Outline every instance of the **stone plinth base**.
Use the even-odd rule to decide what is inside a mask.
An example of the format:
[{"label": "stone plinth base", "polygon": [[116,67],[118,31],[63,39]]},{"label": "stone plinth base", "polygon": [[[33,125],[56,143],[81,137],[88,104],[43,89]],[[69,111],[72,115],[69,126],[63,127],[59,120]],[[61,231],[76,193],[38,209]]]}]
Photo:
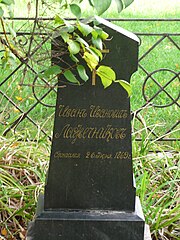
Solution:
[{"label": "stone plinth base", "polygon": [[145,240],[144,235],[144,228],[145,224],[139,200],[137,197],[136,202],[136,207],[135,212],[104,211],[93,210],[85,211],[44,211],[41,203],[38,210],[36,218],[31,224],[28,231],[27,240]]},{"label": "stone plinth base", "polygon": [[145,228],[144,240],[152,240],[150,231],[149,224],[148,226],[146,223]]}]

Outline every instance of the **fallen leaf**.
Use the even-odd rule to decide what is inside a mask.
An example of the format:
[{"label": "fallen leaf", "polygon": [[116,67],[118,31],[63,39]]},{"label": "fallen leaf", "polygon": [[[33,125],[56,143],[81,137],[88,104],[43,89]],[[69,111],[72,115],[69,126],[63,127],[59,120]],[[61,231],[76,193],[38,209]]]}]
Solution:
[{"label": "fallen leaf", "polygon": [[21,112],[16,108],[14,107],[13,111],[14,109],[14,112]]},{"label": "fallen leaf", "polygon": [[8,234],[6,229],[4,227],[1,231],[1,233],[3,236],[7,236],[7,234]]},{"label": "fallen leaf", "polygon": [[16,98],[18,101],[22,101],[24,99],[22,97],[16,96]]},{"label": "fallen leaf", "polygon": [[175,64],[175,65],[177,69],[180,69],[180,67],[178,63]]}]

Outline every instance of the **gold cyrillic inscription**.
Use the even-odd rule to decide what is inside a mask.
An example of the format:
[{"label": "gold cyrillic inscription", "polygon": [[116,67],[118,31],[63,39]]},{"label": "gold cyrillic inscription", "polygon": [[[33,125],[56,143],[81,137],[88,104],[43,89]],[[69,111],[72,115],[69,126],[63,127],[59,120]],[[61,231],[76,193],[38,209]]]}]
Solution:
[{"label": "gold cyrillic inscription", "polygon": [[101,160],[107,159],[111,159],[112,158],[112,154],[108,153],[96,152],[87,152],[86,155],[86,159],[103,159]]},{"label": "gold cyrillic inscription", "polygon": [[59,117],[68,118],[84,118],[88,117],[93,118],[100,118],[105,119],[103,118],[112,119],[124,119],[128,117],[128,112],[127,110],[117,109],[108,109],[102,108],[98,105],[99,106],[91,105],[88,109],[82,108],[71,108],[71,107],[67,105],[68,106],[63,105],[59,105],[59,111],[58,115]]},{"label": "gold cyrillic inscription", "polygon": [[59,159],[61,158],[72,159],[70,158],[75,159],[79,159],[81,155],[80,153],[65,153],[58,151],[54,153],[54,158],[58,158]]},{"label": "gold cyrillic inscription", "polygon": [[72,144],[73,144],[79,139],[101,139],[107,141],[105,142],[109,142],[114,139],[117,140],[121,140],[125,138],[126,138],[126,128],[120,128],[112,127],[112,125],[108,125],[104,127],[83,127],[83,125],[78,125],[74,127],[73,128],[70,124],[66,124],[60,133],[56,133],[55,136],[56,138],[60,138],[61,137],[65,139],[70,139]]},{"label": "gold cyrillic inscription", "polygon": [[85,118],[87,117],[87,113],[86,109],[75,108],[71,108],[68,106],[63,105],[59,105],[59,117],[75,118]]},{"label": "gold cyrillic inscription", "polygon": [[99,106],[91,105],[90,108],[90,117],[93,118],[109,118],[116,119],[114,118],[120,119],[129,117],[128,116],[128,112],[127,110],[113,109],[103,109]]},{"label": "gold cyrillic inscription", "polygon": [[130,159],[131,157],[130,153],[128,152],[123,152],[119,151],[118,153],[117,151],[114,157],[116,159]]},{"label": "gold cyrillic inscription", "polygon": [[89,152],[89,150],[86,154],[85,158],[88,159],[103,159],[101,160],[110,159],[120,159],[118,160],[126,159],[130,159],[131,157],[130,153],[126,151],[127,152],[122,151],[121,153],[121,151],[114,153],[116,154],[109,153],[99,152],[101,151],[97,152]]}]

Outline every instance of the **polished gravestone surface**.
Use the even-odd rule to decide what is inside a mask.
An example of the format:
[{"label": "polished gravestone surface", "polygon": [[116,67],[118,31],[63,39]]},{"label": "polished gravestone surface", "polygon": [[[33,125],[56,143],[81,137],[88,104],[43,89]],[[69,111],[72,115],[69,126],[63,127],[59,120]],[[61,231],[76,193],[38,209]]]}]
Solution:
[{"label": "polished gravestone surface", "polygon": [[[68,84],[64,87],[64,83],[60,78],[57,96],[54,129],[50,162],[44,196],[40,196],[36,217],[33,223],[32,233],[29,233],[30,239],[37,240],[55,240],[59,239],[66,240],[107,240],[144,240],[144,219],[139,200],[136,197],[136,192],[134,184],[132,168],[131,129],[130,100],[125,90],[118,84],[114,83],[105,90],[97,76],[95,86],[90,80],[80,86]],[[103,64],[112,67],[115,71],[118,79],[122,79],[129,81],[132,74],[137,70],[138,52],[138,46],[139,42],[136,36],[106,21],[102,21],[102,26],[105,27],[110,36],[113,36],[111,41],[107,41],[106,46],[110,50],[103,60]],[[58,63],[56,59],[53,59],[54,62]]]}]

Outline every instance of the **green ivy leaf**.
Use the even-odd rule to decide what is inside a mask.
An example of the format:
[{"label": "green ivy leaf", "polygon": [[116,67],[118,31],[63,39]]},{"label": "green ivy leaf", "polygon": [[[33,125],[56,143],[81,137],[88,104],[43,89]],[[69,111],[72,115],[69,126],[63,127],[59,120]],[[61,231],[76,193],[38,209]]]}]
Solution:
[{"label": "green ivy leaf", "polygon": [[0,17],[3,17],[4,12],[2,8],[0,6]]},{"label": "green ivy leaf", "polygon": [[44,71],[43,75],[48,78],[53,75],[57,75],[61,73],[62,71],[60,67],[61,66],[55,65],[51,66],[49,68]]},{"label": "green ivy leaf", "polygon": [[69,39],[70,35],[66,32],[62,32],[64,31],[60,32],[60,36],[61,36],[65,43],[69,41]]},{"label": "green ivy leaf", "polygon": [[93,7],[94,7],[94,5],[92,1],[93,0],[88,0],[90,5]]},{"label": "green ivy leaf", "polygon": [[67,28],[67,32],[69,33],[73,33],[75,29],[74,26],[70,25],[68,25]]},{"label": "green ivy leaf", "polygon": [[73,14],[74,15],[79,19],[81,16],[81,8],[76,4],[71,4],[70,7],[70,9]]},{"label": "green ivy leaf", "polygon": [[101,35],[102,31],[103,31],[102,28],[95,26],[94,27],[95,31],[97,32],[98,36]]},{"label": "green ivy leaf", "polygon": [[101,31],[103,32],[100,34],[100,36],[103,41],[107,39],[109,36],[105,31]]},{"label": "green ivy leaf", "polygon": [[102,28],[100,28],[96,26],[95,25],[94,30],[92,33],[93,38],[95,39],[99,36],[102,40],[106,40],[107,39],[109,35],[104,31],[103,32]]},{"label": "green ivy leaf", "polygon": [[14,0],[3,0],[0,2],[6,5],[10,5],[15,3]]},{"label": "green ivy leaf", "polygon": [[72,40],[68,40],[67,42],[68,44],[68,48],[70,53],[74,55],[78,53],[79,53],[80,49],[80,46],[78,42]]},{"label": "green ivy leaf", "polygon": [[79,82],[73,73],[69,70],[68,70],[64,72],[64,75],[67,80],[72,83],[79,83]]},{"label": "green ivy leaf", "polygon": [[91,52],[92,50],[94,54],[95,53],[100,59],[101,61],[103,57],[103,56],[101,51],[96,48],[95,48],[91,46],[90,48]]},{"label": "green ivy leaf", "polygon": [[84,35],[82,36],[88,36],[94,29],[92,27],[81,22],[78,22],[77,26],[79,31]]},{"label": "green ivy leaf", "polygon": [[98,32],[94,29],[91,33],[93,38],[96,39],[97,39],[98,35],[99,36]]},{"label": "green ivy leaf", "polygon": [[93,55],[97,62],[99,62],[99,58],[98,54],[94,52],[91,48],[92,47],[87,47],[89,48],[85,48],[87,49],[89,53]]},{"label": "green ivy leaf", "polygon": [[118,10],[119,14],[123,9],[123,2],[120,0],[115,0],[116,2],[116,3]]},{"label": "green ivy leaf", "polygon": [[76,63],[80,62],[79,61],[78,58],[77,58],[72,54],[71,53],[70,58]]},{"label": "green ivy leaf", "polygon": [[55,23],[56,24],[63,25],[65,23],[63,19],[58,15],[56,15],[54,19]]},{"label": "green ivy leaf", "polygon": [[92,70],[96,69],[97,65],[98,65],[98,61],[96,57],[92,54],[88,52],[85,52],[83,57],[84,59],[87,63],[88,67]]},{"label": "green ivy leaf", "polygon": [[115,82],[116,76],[116,75],[114,71],[114,70],[107,66],[100,66],[97,70],[96,72],[97,74],[101,79],[102,83],[104,87],[105,88],[106,88],[111,85],[114,80]]},{"label": "green ivy leaf", "polygon": [[78,35],[77,36],[76,41],[78,41],[84,49],[85,45],[87,47],[89,47],[89,44],[82,38]]},{"label": "green ivy leaf", "polygon": [[103,1],[97,0],[93,0],[95,9],[96,9],[99,15],[101,15],[103,13],[110,7],[112,0],[108,0],[101,2]]},{"label": "green ivy leaf", "polygon": [[86,71],[83,65],[78,65],[77,68],[79,75],[83,81],[84,79],[85,83],[89,78],[87,74],[86,75]]},{"label": "green ivy leaf", "polygon": [[114,81],[117,82],[127,91],[129,97],[130,97],[132,93],[132,89],[131,86],[127,81],[123,80],[118,80]]},{"label": "green ivy leaf", "polygon": [[135,0],[123,0],[124,6],[124,8],[126,8]]},{"label": "green ivy leaf", "polygon": [[94,46],[101,50],[103,49],[103,43],[101,38],[99,37],[95,39],[92,37],[92,42]]},{"label": "green ivy leaf", "polygon": [[64,24],[67,26],[61,29],[61,30],[65,32],[72,33],[74,32],[75,28],[71,23],[70,25],[70,22],[64,20]]}]

